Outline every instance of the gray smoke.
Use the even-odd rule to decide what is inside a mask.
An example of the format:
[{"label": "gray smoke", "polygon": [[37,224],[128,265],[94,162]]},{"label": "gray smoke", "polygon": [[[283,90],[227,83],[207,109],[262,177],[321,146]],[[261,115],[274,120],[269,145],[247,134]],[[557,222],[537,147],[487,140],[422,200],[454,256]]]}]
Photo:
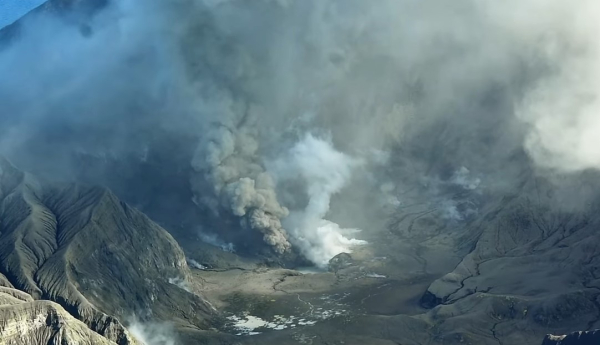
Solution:
[{"label": "gray smoke", "polygon": [[[240,225],[250,231],[257,231],[263,234],[264,241],[271,246],[277,253],[282,254],[292,248],[280,221],[289,214],[288,209],[282,206],[278,202],[274,184],[271,177],[264,169],[260,158],[257,153],[258,143],[252,127],[248,122],[251,115],[243,112],[249,110],[241,110],[241,118],[238,123],[221,123],[211,124],[206,134],[193,157],[192,163],[195,173],[191,182],[195,193],[194,202],[205,205],[218,215],[220,209],[224,209],[241,219]],[[235,119],[236,115],[235,110],[231,108],[231,113],[223,113],[224,119]],[[214,192],[209,194],[203,186],[204,182],[209,182],[212,186]]]},{"label": "gray smoke", "polygon": [[561,0],[458,0],[454,1],[388,0],[373,1],[355,0],[162,0],[115,0],[91,17],[39,15],[26,19],[19,36],[0,51],[0,151],[24,168],[52,178],[105,184],[149,214],[175,227],[202,228],[239,250],[254,236],[278,254],[297,251],[320,266],[332,256],[362,242],[351,237],[361,235],[344,227],[368,229],[375,220],[367,215],[383,205],[399,207],[424,198],[441,210],[441,217],[461,223],[476,213],[488,194],[518,192],[524,180],[533,174],[567,186],[566,180],[578,180],[582,171],[600,168],[598,105],[600,6],[591,0],[567,3]]}]

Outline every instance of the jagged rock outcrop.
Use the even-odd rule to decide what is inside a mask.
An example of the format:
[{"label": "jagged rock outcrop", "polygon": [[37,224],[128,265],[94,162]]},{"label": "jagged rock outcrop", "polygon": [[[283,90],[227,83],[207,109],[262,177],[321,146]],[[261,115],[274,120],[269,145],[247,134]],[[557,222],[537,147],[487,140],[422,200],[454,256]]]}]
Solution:
[{"label": "jagged rock outcrop", "polygon": [[[61,315],[65,310],[97,333],[118,344],[131,344],[125,329],[120,321],[134,315],[150,315],[158,319],[168,319],[179,325],[194,329],[204,329],[210,326],[207,320],[213,310],[189,285],[189,272],[183,252],[173,238],[165,231],[140,212],[119,201],[114,194],[104,188],[75,185],[63,185],[47,183],[17,169],[4,159],[0,160],[0,283],[3,300],[12,304],[13,299],[49,300],[60,304],[64,309],[56,309],[55,304],[46,304],[43,312]],[[36,320],[42,311],[18,317],[20,309],[16,309],[11,316],[5,316],[7,323],[17,317]]]},{"label": "jagged rock outcrop", "polygon": [[[58,304],[50,301],[35,301],[29,294],[11,288],[4,287],[0,289],[0,345],[25,344],[54,344],[69,345],[73,344],[86,345],[116,345],[116,343],[102,336],[88,328],[86,324],[76,319]],[[130,344],[138,344],[129,334],[125,333],[124,341]]]},{"label": "jagged rock outcrop", "polygon": [[581,332],[574,332],[567,335],[563,335],[559,336],[548,334],[543,341],[542,345],[595,345],[600,343],[600,330],[593,330],[595,331]]},{"label": "jagged rock outcrop", "polygon": [[339,270],[344,268],[352,264],[352,257],[350,254],[346,253],[341,253],[329,260],[328,269],[329,271],[336,272]]}]

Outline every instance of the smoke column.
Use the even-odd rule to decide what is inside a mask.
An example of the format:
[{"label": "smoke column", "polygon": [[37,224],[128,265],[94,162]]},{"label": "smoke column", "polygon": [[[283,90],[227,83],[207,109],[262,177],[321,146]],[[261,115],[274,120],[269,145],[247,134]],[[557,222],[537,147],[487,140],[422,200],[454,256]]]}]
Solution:
[{"label": "smoke column", "polygon": [[[257,155],[258,145],[251,127],[247,123],[250,115],[244,113],[238,123],[231,124],[221,123],[212,125],[202,143],[198,147],[192,162],[192,166],[197,174],[191,181],[196,190],[194,202],[203,204],[211,209],[218,216],[220,206],[241,219],[240,225],[250,231],[257,231],[263,234],[263,240],[278,253],[283,254],[291,248],[287,235],[281,224],[281,219],[288,215],[288,210],[279,204],[271,176],[265,172],[260,159]],[[210,182],[214,193],[208,193],[203,185],[204,181]]]},{"label": "smoke column", "polygon": [[[600,6],[593,0],[566,3],[562,0],[431,0],[276,0],[164,0],[113,0],[92,16],[39,14],[24,19],[19,35],[0,48],[0,152],[21,167],[49,178],[106,185],[150,215],[177,228],[185,217],[186,227],[207,230],[238,248],[252,236],[278,256],[299,252],[318,265],[362,242],[328,219],[334,219],[335,202],[359,211],[348,215],[347,224],[370,224],[372,220],[363,218],[377,205],[370,201],[377,197],[390,199],[397,205],[412,202],[400,193],[413,189],[419,198],[436,201],[452,220],[461,222],[477,208],[470,206],[462,213],[444,193],[457,188],[480,194],[519,190],[525,172],[533,171],[541,176],[577,176],[581,171],[600,169],[599,118],[600,42]],[[214,220],[210,225],[198,224],[207,218]]]}]

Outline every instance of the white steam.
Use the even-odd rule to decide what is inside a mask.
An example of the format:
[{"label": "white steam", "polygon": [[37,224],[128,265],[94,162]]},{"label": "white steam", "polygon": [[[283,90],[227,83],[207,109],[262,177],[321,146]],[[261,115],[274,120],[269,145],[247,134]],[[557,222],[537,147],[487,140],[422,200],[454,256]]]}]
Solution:
[{"label": "white steam", "polygon": [[179,277],[174,277],[176,278],[168,278],[169,285],[170,284],[171,284],[175,285],[184,290],[191,293],[192,291],[188,282],[183,278]]},{"label": "white steam", "polygon": [[234,253],[236,250],[235,251],[235,247],[234,243],[226,242],[218,238],[216,234],[208,234],[203,232],[199,232],[198,235],[201,240],[206,243],[219,248],[223,251],[228,252]]},{"label": "white steam", "polygon": [[455,172],[451,178],[450,182],[461,187],[466,190],[474,190],[480,185],[481,181],[479,178],[471,176],[470,172],[467,168],[463,166]]},{"label": "white steam", "polygon": [[330,142],[307,134],[303,139],[294,145],[285,158],[278,161],[272,166],[279,181],[292,180],[299,180],[304,184],[308,198],[308,203],[303,210],[293,211],[284,222],[291,234],[293,241],[307,258],[319,266],[326,266],[329,260],[336,255],[343,252],[350,252],[352,246],[366,243],[366,242],[354,239],[350,239],[345,236],[357,231],[356,229],[343,229],[337,224],[325,219],[330,207],[331,197],[340,192],[349,182],[353,169],[358,166],[360,162],[336,150]]},{"label": "white steam", "polygon": [[593,0],[582,0],[573,5],[562,1],[531,2],[532,13],[544,13],[545,25],[536,29],[541,43],[544,55],[553,65],[551,73],[540,81],[536,87],[527,94],[518,111],[518,116],[531,125],[531,131],[525,140],[525,145],[530,154],[540,166],[566,172],[570,172],[593,168],[600,169],[600,40],[600,3]]},{"label": "white steam", "polygon": [[146,322],[142,322],[133,317],[129,323],[128,330],[136,339],[144,345],[175,345],[177,344],[175,331],[171,324],[166,323]]}]

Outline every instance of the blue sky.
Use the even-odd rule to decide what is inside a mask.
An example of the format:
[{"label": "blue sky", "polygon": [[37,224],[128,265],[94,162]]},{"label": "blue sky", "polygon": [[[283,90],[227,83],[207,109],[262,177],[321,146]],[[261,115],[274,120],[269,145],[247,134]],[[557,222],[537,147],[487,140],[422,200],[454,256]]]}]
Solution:
[{"label": "blue sky", "polygon": [[1,28],[12,23],[31,10],[36,7],[45,2],[47,0],[0,0],[0,28]]}]

